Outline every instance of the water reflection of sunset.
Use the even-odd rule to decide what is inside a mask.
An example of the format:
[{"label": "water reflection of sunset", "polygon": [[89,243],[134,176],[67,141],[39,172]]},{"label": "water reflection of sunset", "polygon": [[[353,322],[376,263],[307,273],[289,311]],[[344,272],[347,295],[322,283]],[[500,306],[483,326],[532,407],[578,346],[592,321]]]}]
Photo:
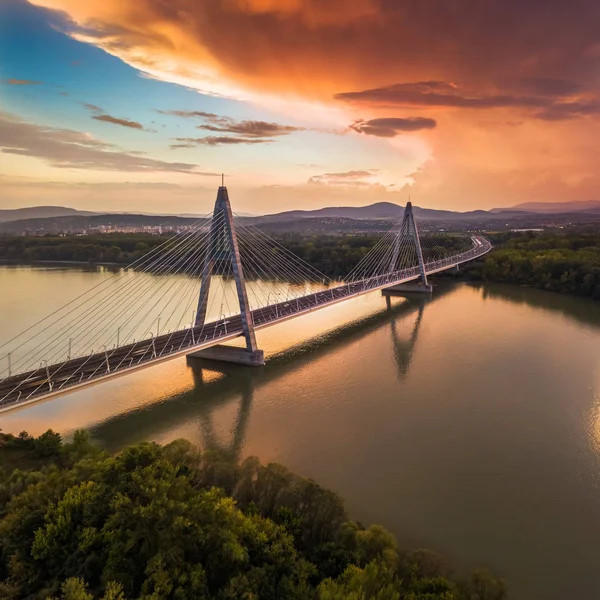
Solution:
[{"label": "water reflection of sunset", "polygon": [[[193,376],[184,360],[176,359],[155,366],[151,371],[140,371],[93,385],[87,388],[25,406],[3,414],[1,420],[3,429],[7,431],[25,429],[35,436],[49,428],[67,433],[79,428],[86,428],[122,413],[138,409],[145,405],[164,401],[190,391],[194,386]],[[221,373],[205,370],[204,375],[205,380],[215,381],[223,377]]]},{"label": "water reflection of sunset", "polygon": [[[185,359],[177,358],[125,376],[99,383],[83,390],[77,390],[58,397],[21,407],[2,416],[2,423],[5,430],[27,429],[32,434],[40,433],[49,427],[66,433],[81,427],[87,427],[115,416],[189,392],[194,388],[194,376]],[[313,340],[321,339],[345,324],[384,310],[385,306],[379,293],[364,296],[305,315],[299,320],[291,320],[258,332],[258,340],[268,358]],[[23,278],[23,286],[32,290],[30,303],[26,300],[17,306],[6,306],[6,311],[11,310],[13,314],[10,322],[19,322],[18,328],[26,326],[36,315],[29,312],[39,293],[40,286],[50,286],[46,278],[58,273],[42,269],[43,278],[36,280],[37,268],[25,268],[8,271],[0,269],[0,275],[13,278],[8,282],[14,284],[14,277]],[[87,289],[97,278],[104,278],[110,275],[107,271],[71,270],[58,269],[59,277],[67,277],[70,286],[77,282]],[[203,385],[224,378],[223,373],[202,369]],[[53,304],[63,302],[64,298],[60,294]],[[256,282],[250,285],[266,286],[268,282]],[[233,345],[244,344],[242,339],[232,341]],[[402,303],[403,299],[395,299],[393,303]],[[58,286],[63,289],[67,284]]]},{"label": "water reflection of sunset", "polygon": [[593,400],[589,412],[589,417],[587,420],[587,424],[589,428],[590,445],[598,456],[600,461],[600,358],[599,356],[595,379],[591,389]]},{"label": "water reflection of sunset", "polygon": [[[277,461],[343,495],[351,513],[364,522],[382,522],[407,543],[443,548],[460,563],[470,564],[481,557],[526,590],[530,573],[523,574],[522,564],[543,573],[556,557],[590,589],[595,582],[594,551],[600,531],[597,515],[600,444],[600,316],[596,303],[529,289],[500,286],[439,285],[429,302],[393,298],[390,312],[380,294],[371,294],[258,332],[258,341],[269,357],[264,369],[176,359],[90,388],[0,415],[0,426],[5,431],[31,430],[35,434],[50,426],[64,433],[83,426],[111,452],[143,439],[165,443],[181,436],[202,447],[216,449],[235,459],[256,454],[263,462]],[[577,546],[586,549],[587,562],[566,549]]]}]

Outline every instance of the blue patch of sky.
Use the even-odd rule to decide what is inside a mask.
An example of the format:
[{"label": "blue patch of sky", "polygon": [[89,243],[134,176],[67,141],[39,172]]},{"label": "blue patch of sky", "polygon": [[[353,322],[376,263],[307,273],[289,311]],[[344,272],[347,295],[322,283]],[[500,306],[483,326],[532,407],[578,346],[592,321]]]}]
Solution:
[{"label": "blue patch of sky", "polygon": [[[31,5],[22,0],[0,0],[0,80],[11,79],[41,81],[40,85],[10,85],[3,81],[0,85],[0,109],[41,125],[84,131],[130,151],[143,150],[155,157],[175,161],[197,162],[208,167],[227,164],[231,170],[239,168],[247,171],[294,167],[299,163],[317,163],[357,168],[362,166],[361,140],[356,136],[342,136],[310,131],[280,137],[270,144],[211,146],[198,146],[191,149],[170,150],[169,146],[175,137],[201,137],[212,134],[195,128],[202,121],[161,114],[158,110],[204,111],[238,119],[264,120],[296,125],[303,123],[273,113],[250,103],[202,94],[182,86],[146,77],[119,59],[91,45],[77,41],[65,34],[68,24],[64,15]],[[108,115],[141,123],[145,130],[141,131],[95,120],[92,111],[84,107],[85,103],[96,105]],[[389,149],[377,143],[376,154],[389,153]]]},{"label": "blue patch of sky", "polygon": [[[157,110],[188,110],[203,111],[240,119],[267,119],[268,113],[245,103],[230,99],[201,94],[182,86],[146,77],[120,60],[91,45],[79,42],[60,32],[68,27],[60,14],[36,7],[19,0],[7,0],[0,8],[0,78],[39,81],[41,85],[10,85],[3,81],[0,91],[3,109],[41,124],[87,131],[100,135],[109,134],[112,141],[134,142],[136,132],[145,146],[153,138],[161,145],[172,137],[198,137],[203,134],[194,128],[200,121],[160,114]],[[142,132],[92,120],[93,112],[83,106],[84,103],[93,104],[112,116],[139,122],[146,128],[157,130],[158,135],[146,136]]]}]

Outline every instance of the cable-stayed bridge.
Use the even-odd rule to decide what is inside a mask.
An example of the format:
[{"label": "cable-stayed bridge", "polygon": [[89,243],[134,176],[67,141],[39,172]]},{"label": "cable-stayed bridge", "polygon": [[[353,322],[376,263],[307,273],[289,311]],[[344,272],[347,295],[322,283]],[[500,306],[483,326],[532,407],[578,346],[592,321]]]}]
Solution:
[{"label": "cable-stayed bridge", "polygon": [[[0,346],[4,359],[0,367],[0,411],[132,371],[181,355],[195,356],[250,365],[264,365],[264,357],[256,342],[254,331],[375,290],[399,289],[432,292],[427,277],[482,256],[491,249],[491,244],[482,236],[473,236],[464,247],[450,250],[439,243],[439,239],[420,236],[410,202],[406,208],[402,220],[391,229],[342,281],[332,280],[244,219],[234,219],[226,187],[220,186],[214,212],[152,250],[136,261]],[[226,346],[221,343],[243,336],[245,348]]]}]

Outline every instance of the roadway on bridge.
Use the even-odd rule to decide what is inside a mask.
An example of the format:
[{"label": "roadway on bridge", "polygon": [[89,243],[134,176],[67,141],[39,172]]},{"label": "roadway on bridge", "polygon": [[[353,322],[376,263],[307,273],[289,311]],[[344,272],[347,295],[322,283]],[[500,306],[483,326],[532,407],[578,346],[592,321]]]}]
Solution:
[{"label": "roadway on bridge", "polygon": [[[243,334],[240,314],[208,323],[202,326],[180,330],[127,345],[52,365],[41,365],[38,369],[9,377],[0,382],[0,411],[38,399],[129,372],[180,355],[185,354],[236,338]],[[260,329],[301,315],[372,291],[418,279],[420,275],[419,266],[408,269],[336,286],[301,297],[256,309],[251,312],[254,328]],[[473,249],[456,256],[426,264],[427,275],[442,271],[482,256],[492,248],[491,243],[481,236],[473,236]]]}]

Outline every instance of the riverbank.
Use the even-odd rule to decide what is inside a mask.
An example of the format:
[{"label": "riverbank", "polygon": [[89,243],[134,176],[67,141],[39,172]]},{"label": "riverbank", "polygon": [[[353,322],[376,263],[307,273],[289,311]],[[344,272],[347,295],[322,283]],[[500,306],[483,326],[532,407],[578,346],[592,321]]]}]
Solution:
[{"label": "riverbank", "polygon": [[14,259],[0,259],[0,265],[28,266],[45,265],[84,266],[88,266],[92,267],[99,266],[110,266],[123,268],[127,265],[121,263],[111,262],[78,261],[65,260],[61,261],[55,260],[45,260],[25,261]]},{"label": "riverbank", "polygon": [[600,235],[591,234],[555,235],[544,234],[535,236],[523,234],[507,240],[501,245],[495,247],[484,259],[464,266],[462,270],[463,276],[471,280],[514,284],[534,287],[538,289],[587,297],[600,301]]}]

